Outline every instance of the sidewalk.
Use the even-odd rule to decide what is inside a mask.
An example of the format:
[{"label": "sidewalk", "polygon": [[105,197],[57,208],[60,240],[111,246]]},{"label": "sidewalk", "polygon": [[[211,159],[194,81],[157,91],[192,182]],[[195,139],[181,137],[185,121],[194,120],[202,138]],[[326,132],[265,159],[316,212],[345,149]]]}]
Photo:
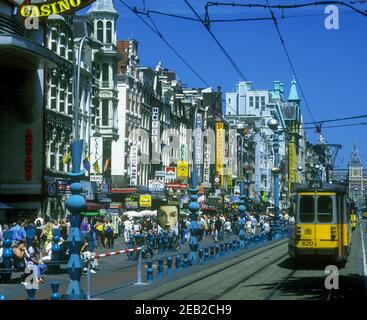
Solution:
[{"label": "sidewalk", "polygon": [[[91,274],[91,289],[92,295],[97,292],[110,291],[117,286],[119,288],[131,285],[137,281],[137,261],[129,260],[125,253],[120,255],[112,256],[98,259],[99,269],[96,274]],[[65,272],[61,274],[45,276],[46,283],[40,284],[36,294],[36,299],[49,299],[51,295],[50,283],[56,281],[61,283],[59,293],[63,294],[66,292],[69,281],[66,265],[61,267]],[[25,286],[19,283],[3,284],[0,285],[0,294],[4,294],[8,300],[23,300],[27,298],[27,294]],[[178,252],[169,252],[155,255],[152,259],[148,259],[154,261],[154,273],[156,273],[158,259],[162,259],[166,260],[168,256],[172,256],[172,268],[175,269],[175,258],[178,253],[181,255],[181,262],[183,262],[183,252],[190,252],[188,242],[180,246]],[[115,240],[114,249],[106,249],[100,248],[96,250],[98,254],[122,250],[127,248],[122,237]],[[208,247],[215,242],[208,236],[200,242],[198,249]],[[84,293],[87,293],[86,275],[81,276],[81,286]],[[145,282],[146,278],[146,259],[143,259],[142,274],[142,281]],[[230,235],[228,239],[225,235],[224,241],[239,239],[237,235]],[[19,277],[20,273],[12,274],[12,279]],[[166,261],[164,262],[166,270]],[[201,266],[195,266],[200,268]]]}]

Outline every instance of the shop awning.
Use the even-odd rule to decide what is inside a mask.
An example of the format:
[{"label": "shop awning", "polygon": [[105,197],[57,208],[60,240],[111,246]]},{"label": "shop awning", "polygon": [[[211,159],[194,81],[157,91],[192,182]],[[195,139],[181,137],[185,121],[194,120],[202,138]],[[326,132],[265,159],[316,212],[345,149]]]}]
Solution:
[{"label": "shop awning", "polygon": [[14,208],[12,207],[11,207],[4,203],[0,203],[0,210],[6,210]]}]

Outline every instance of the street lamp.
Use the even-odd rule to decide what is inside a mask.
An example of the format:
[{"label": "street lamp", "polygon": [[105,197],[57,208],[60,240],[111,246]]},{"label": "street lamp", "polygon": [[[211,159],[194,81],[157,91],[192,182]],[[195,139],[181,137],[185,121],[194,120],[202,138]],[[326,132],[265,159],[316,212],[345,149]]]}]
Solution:
[{"label": "street lamp", "polygon": [[279,166],[279,138],[278,129],[279,123],[277,119],[273,118],[269,120],[267,124],[270,129],[274,132],[273,144],[274,154],[274,166],[271,170],[271,171],[274,176],[274,205],[275,225],[275,238],[280,228],[279,209],[279,175],[280,171]]},{"label": "street lamp", "polygon": [[[72,171],[69,175],[72,181],[71,187],[72,196],[67,200],[65,204],[67,208],[71,213],[69,217],[70,223],[70,232],[67,240],[70,253],[70,257],[68,263],[68,269],[70,278],[70,282],[65,297],[68,300],[85,299],[86,297],[80,286],[80,281],[82,269],[82,262],[80,256],[80,250],[83,240],[83,236],[80,230],[80,225],[81,221],[80,214],[84,209],[86,205],[85,199],[81,194],[83,187],[79,180],[84,174],[84,170],[80,170],[80,166],[82,157],[83,144],[83,140],[79,139],[78,132],[79,93],[81,55],[82,47],[85,41],[93,42],[91,38],[85,36],[80,41],[78,49],[78,63],[76,75],[74,79],[74,95],[73,97],[75,122],[74,133],[75,134],[73,143],[71,143]],[[75,57],[74,59],[74,69],[75,67]]]}]

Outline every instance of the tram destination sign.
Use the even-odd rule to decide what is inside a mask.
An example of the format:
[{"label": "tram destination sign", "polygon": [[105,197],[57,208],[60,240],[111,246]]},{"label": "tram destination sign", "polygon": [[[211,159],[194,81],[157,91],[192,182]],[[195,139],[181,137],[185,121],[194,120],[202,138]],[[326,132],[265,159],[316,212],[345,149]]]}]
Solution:
[{"label": "tram destination sign", "polygon": [[24,0],[24,2],[20,5],[19,10],[19,14],[23,17],[29,17],[46,18],[51,15],[56,14],[69,14],[79,10],[86,6],[88,6],[96,0],[52,0],[44,2],[40,2],[35,3],[30,0]]}]

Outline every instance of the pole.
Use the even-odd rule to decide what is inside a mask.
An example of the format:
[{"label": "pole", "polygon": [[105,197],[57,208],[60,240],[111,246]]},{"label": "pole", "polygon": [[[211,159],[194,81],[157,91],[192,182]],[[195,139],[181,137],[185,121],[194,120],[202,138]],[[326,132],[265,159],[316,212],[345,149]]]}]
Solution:
[{"label": "pole", "polygon": [[[279,189],[279,173],[275,171],[274,176],[274,208],[275,222],[276,232],[278,231],[279,227],[279,194],[280,190]],[[277,130],[274,130],[274,141],[273,139],[274,145],[273,144],[274,151],[274,167],[278,169],[279,163],[279,135]]]},{"label": "pole", "polygon": [[88,260],[87,275],[87,300],[91,300],[91,290],[90,279],[91,263],[91,259],[89,256]]},{"label": "pole", "polygon": [[135,284],[140,285],[142,284],[142,250],[139,250],[138,262],[137,271],[137,283]]},{"label": "pole", "polygon": [[80,78],[81,58],[82,50],[84,42],[84,41],[89,37],[85,36],[81,39],[79,46],[78,47],[78,58],[76,62],[77,62],[77,72],[75,82],[75,86],[74,93],[75,91],[74,102],[75,109],[74,112],[75,125],[74,130],[75,134],[74,141],[78,140],[79,136],[79,126],[78,122],[79,106],[79,94]]}]

